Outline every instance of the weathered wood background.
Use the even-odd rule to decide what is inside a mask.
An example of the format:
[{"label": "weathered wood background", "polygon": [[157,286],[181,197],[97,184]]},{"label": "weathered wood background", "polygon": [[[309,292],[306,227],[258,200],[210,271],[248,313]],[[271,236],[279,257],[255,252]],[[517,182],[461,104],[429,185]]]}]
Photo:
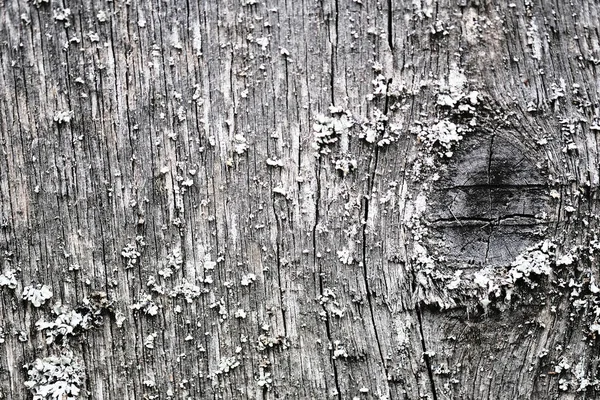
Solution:
[{"label": "weathered wood background", "polygon": [[[61,391],[60,380],[80,389],[79,398],[102,399],[309,399],[496,399],[597,398],[599,349],[598,243],[599,125],[600,6],[593,0],[456,0],[190,1],[0,0],[0,399],[50,398]],[[47,300],[39,285],[47,285],[53,296]],[[22,298],[26,287],[34,297]]]}]

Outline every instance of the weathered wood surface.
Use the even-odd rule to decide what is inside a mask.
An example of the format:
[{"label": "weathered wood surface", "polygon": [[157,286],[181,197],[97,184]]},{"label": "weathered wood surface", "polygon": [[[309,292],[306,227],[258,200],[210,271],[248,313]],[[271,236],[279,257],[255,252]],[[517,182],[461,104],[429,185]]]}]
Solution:
[{"label": "weathered wood surface", "polygon": [[[27,399],[60,379],[35,374],[35,365],[56,365],[49,355],[67,355],[63,366],[74,365],[79,398],[104,399],[311,398],[440,399],[590,399],[598,397],[598,243],[599,22],[599,6],[592,0],[491,2],[483,0],[397,1],[102,1],[6,0],[0,3],[0,292],[0,399]],[[23,290],[47,284],[53,297],[23,299]]]}]

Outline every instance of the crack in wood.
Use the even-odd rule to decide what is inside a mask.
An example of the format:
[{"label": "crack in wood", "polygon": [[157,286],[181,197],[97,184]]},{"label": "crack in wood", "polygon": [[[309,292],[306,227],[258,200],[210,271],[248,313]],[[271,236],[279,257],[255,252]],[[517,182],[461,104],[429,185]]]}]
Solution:
[{"label": "crack in wood", "polygon": [[[376,342],[381,361],[387,375],[389,375],[388,369],[382,349],[378,331],[374,315],[375,315],[371,292],[369,285],[368,271],[366,254],[367,246],[366,221],[368,220],[369,210],[369,201],[370,197],[363,197],[363,216],[364,222],[362,226],[362,253],[363,275],[367,300],[369,307],[370,316]],[[378,163],[378,153],[379,149],[376,147],[373,151],[373,159],[372,161],[373,167],[368,180],[367,188],[369,195],[372,191],[375,177],[375,173]]]},{"label": "crack in wood", "polygon": [[[315,205],[315,221],[312,230],[313,263],[318,266],[318,280],[320,296],[324,296],[324,292],[323,275],[320,262],[318,261],[317,250],[317,229],[320,219],[320,208],[319,208],[321,197],[321,159],[319,158],[316,164],[316,182]],[[334,356],[333,341],[331,330],[331,324],[325,304],[322,304],[322,307],[325,312],[325,326],[328,342],[330,346],[329,357],[332,367],[336,392],[338,400],[342,400],[342,393],[341,393],[338,370]]]},{"label": "crack in wood", "polygon": [[[500,222],[517,220],[521,219],[528,220],[533,220],[527,222],[525,221],[514,224],[505,224],[508,225],[530,225],[547,224],[554,221],[543,219],[535,215],[529,214],[508,214],[506,215],[502,215],[495,218],[472,216],[454,216],[451,218],[439,218],[432,220],[426,220],[427,223],[432,225],[451,226],[449,223],[455,222],[462,226],[476,225],[483,224],[483,226],[494,225],[500,225]],[[463,224],[464,221],[468,224]]]},{"label": "crack in wood", "polygon": [[416,313],[419,326],[419,331],[423,356],[427,371],[429,380],[432,393],[433,400],[437,400],[437,394],[434,376],[430,358],[430,353],[428,352],[423,329],[423,320],[421,307],[418,303],[415,308]]},{"label": "crack in wood", "polygon": [[387,37],[388,45],[391,51],[393,52],[394,48],[393,27],[393,4],[392,0],[388,0],[387,3]]},{"label": "crack in wood", "polygon": [[486,184],[458,185],[454,186],[438,187],[432,188],[436,192],[441,192],[454,190],[469,189],[530,189],[534,190],[549,189],[551,186],[548,184],[496,184],[488,183]]}]

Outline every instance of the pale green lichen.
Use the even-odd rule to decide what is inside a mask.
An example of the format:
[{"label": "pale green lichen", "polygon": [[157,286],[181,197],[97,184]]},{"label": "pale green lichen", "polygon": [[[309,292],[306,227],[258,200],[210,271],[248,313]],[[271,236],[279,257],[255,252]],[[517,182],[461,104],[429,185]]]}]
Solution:
[{"label": "pale green lichen", "polygon": [[0,275],[0,287],[5,286],[9,288],[10,289],[15,289],[17,286],[16,274],[15,276],[16,271],[12,269],[8,268],[3,272],[5,273],[1,274]]},{"label": "pale green lichen", "polygon": [[37,308],[41,306],[49,299],[53,296],[50,286],[38,284],[34,285],[26,286],[23,291],[22,298],[32,303],[33,306]]},{"label": "pale green lichen", "polygon": [[24,383],[33,396],[33,400],[74,400],[78,398],[85,379],[85,372],[82,360],[77,357],[70,351],[65,351],[59,355],[53,355],[43,358],[38,358],[32,363],[23,366],[27,371],[28,380]]},{"label": "pale green lichen", "polygon": [[132,243],[130,243],[125,246],[121,252],[121,256],[125,258],[127,261],[127,268],[133,268],[137,263],[138,258],[142,255],[141,254],[138,250],[136,245]]},{"label": "pale green lichen", "polygon": [[491,303],[490,294],[499,299],[504,294],[506,301],[510,301],[516,284],[522,282],[533,288],[538,284],[530,278],[537,276],[548,276],[552,273],[553,267],[556,263],[555,258],[555,251],[556,245],[548,240],[544,240],[524,250],[505,268],[489,266],[466,276],[462,270],[455,271],[446,288],[450,290],[463,289],[476,289],[481,292],[480,299],[481,304],[486,307]]},{"label": "pale green lichen", "polygon": [[46,336],[46,343],[51,344],[58,338],[74,335],[77,329],[87,330],[92,327],[92,316],[88,314],[85,315],[74,310],[59,312],[63,310],[54,310],[59,315],[52,321],[46,321],[44,317],[40,318],[35,325],[38,331],[45,332]]},{"label": "pale green lichen", "polygon": [[313,149],[317,152],[315,156],[320,157],[318,156],[331,153],[330,145],[331,145],[337,142],[342,134],[347,133],[349,129],[353,126],[355,122],[350,111],[338,107],[330,106],[329,110],[332,116],[330,117],[322,115],[316,117],[316,121],[313,125],[314,140],[312,144]]},{"label": "pale green lichen", "polygon": [[249,273],[242,276],[241,283],[242,286],[248,286],[254,282],[255,282],[257,278],[255,274],[253,273]]},{"label": "pale green lichen", "polygon": [[412,128],[412,132],[416,134],[418,139],[425,146],[427,151],[431,153],[435,152],[436,146],[442,150],[437,152],[438,155],[443,157],[450,158],[453,154],[453,149],[463,138],[465,132],[465,128],[446,119],[443,119],[431,125],[416,125]]},{"label": "pale green lichen", "polygon": [[53,120],[58,124],[68,123],[74,117],[74,113],[71,109],[66,111],[57,111],[54,115]]},{"label": "pale green lichen", "polygon": [[375,108],[373,111],[372,117],[365,120],[360,124],[361,128],[357,136],[370,144],[375,143],[380,147],[388,145],[394,142],[398,139],[402,126],[401,124],[389,125],[389,118],[379,109]]},{"label": "pale green lichen", "polygon": [[145,314],[151,316],[157,316],[159,308],[153,300],[151,295],[142,295],[138,302],[130,306],[131,310],[140,310]]}]

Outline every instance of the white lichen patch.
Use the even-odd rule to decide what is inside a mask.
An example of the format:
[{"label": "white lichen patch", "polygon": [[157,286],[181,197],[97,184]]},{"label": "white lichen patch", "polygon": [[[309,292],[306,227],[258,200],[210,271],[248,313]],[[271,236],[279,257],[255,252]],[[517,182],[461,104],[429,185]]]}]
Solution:
[{"label": "white lichen patch", "polygon": [[152,379],[151,378],[147,378],[142,382],[144,386],[148,387],[149,388],[154,388],[156,386],[156,382]]},{"label": "white lichen patch", "polygon": [[99,10],[96,16],[96,17],[99,22],[102,23],[107,21],[107,13],[103,10]]},{"label": "white lichen patch", "polygon": [[53,119],[56,123],[60,125],[61,124],[70,122],[74,115],[74,111],[70,110],[65,110],[67,111],[57,111],[54,115]]},{"label": "white lichen patch", "polygon": [[137,265],[139,259],[141,255],[140,249],[138,246],[138,244],[142,246],[145,244],[142,237],[138,236],[135,242],[129,243],[125,245],[121,252],[121,256],[127,261],[126,267],[127,269],[132,268]]},{"label": "white lichen patch", "polygon": [[[221,299],[217,300],[216,299],[212,301],[209,305],[210,310],[211,309],[217,309],[220,318],[224,320],[228,318],[228,310],[225,304],[225,302],[222,297]],[[214,293],[211,293],[212,297],[214,297]]]},{"label": "white lichen patch", "polygon": [[324,288],[322,295],[318,299],[323,308],[329,311],[330,314],[339,318],[343,317],[345,313],[345,308],[340,308],[340,304],[336,300],[336,296],[332,289],[328,288]]},{"label": "white lichen patch", "polygon": [[241,155],[245,153],[248,149],[248,145],[246,137],[242,134],[236,134],[233,139],[233,143],[234,151],[236,154]]},{"label": "white lichen patch", "polygon": [[380,109],[374,108],[372,117],[361,123],[361,129],[358,134],[359,138],[363,139],[368,143],[375,143],[381,147],[389,144],[397,140],[399,131],[401,130],[402,125],[388,125],[388,118]]},{"label": "white lichen patch", "polygon": [[124,313],[120,311],[116,311],[115,314],[115,322],[118,328],[122,328],[126,318]]},{"label": "white lichen patch", "polygon": [[171,277],[173,275],[173,271],[171,268],[167,267],[164,268],[158,271],[158,275],[159,275],[166,279]]},{"label": "white lichen patch", "polygon": [[90,330],[93,326],[94,319],[92,314],[83,314],[74,310],[67,311],[60,308],[54,309],[54,312],[57,316],[53,321],[46,321],[44,317],[40,318],[35,324],[37,330],[46,334],[46,343],[51,344],[55,342],[57,338],[60,338],[74,335],[76,330]]},{"label": "white lichen patch", "polygon": [[[161,295],[165,293],[165,288],[157,283],[155,276],[150,275],[148,278],[146,285],[150,290],[150,291]],[[159,271],[159,275],[160,273],[165,271],[163,271]]]},{"label": "white lichen patch", "polygon": [[[588,324],[589,335],[593,339],[600,337],[600,287],[598,286],[597,273],[592,267],[582,271],[579,279],[571,277],[568,281],[562,281],[562,287],[568,287],[569,291],[569,299],[574,310],[586,317]],[[575,246],[563,255],[557,259],[557,266],[573,266],[579,259],[592,258],[594,260],[600,250],[600,241],[595,233],[587,246]]]},{"label": "white lichen patch", "polygon": [[[559,380],[559,389],[562,391],[568,391],[585,392],[588,388],[600,385],[600,381],[594,377],[589,375],[584,359],[580,359],[577,364],[573,365],[566,359],[562,358],[559,363],[556,364],[553,372],[556,374],[560,374],[564,377]],[[566,379],[568,375],[572,379]]]},{"label": "white lichen patch", "polygon": [[24,367],[27,371],[27,379],[24,383],[33,396],[33,400],[74,400],[78,398],[85,380],[85,372],[82,360],[77,357],[70,351],[66,351],[60,355],[36,359],[33,363],[24,365]]},{"label": "white lichen patch", "polygon": [[146,337],[144,340],[144,346],[149,349],[153,349],[154,347],[154,343],[158,333],[154,332],[150,334],[146,336]]},{"label": "white lichen patch", "polygon": [[211,375],[217,375],[226,374],[236,368],[240,365],[240,362],[237,357],[234,356],[230,357],[223,358],[219,361],[218,365],[218,369]]},{"label": "white lichen patch", "polygon": [[260,46],[261,46],[262,50],[266,50],[266,49],[269,44],[269,39],[266,37],[260,37],[262,38],[258,38],[254,41]]},{"label": "white lichen patch", "polygon": [[431,256],[426,248],[418,243],[414,243],[414,255],[413,257],[418,270],[423,272],[430,273],[435,270],[435,259]]},{"label": "white lichen patch", "polygon": [[183,256],[180,247],[174,247],[171,251],[167,256],[166,264],[165,268],[158,271],[158,274],[164,277],[164,278],[168,278],[172,276],[173,272],[179,270],[183,263]]},{"label": "white lichen patch", "polygon": [[[549,100],[551,101],[555,101],[561,98],[565,97],[566,91],[566,83],[564,79],[565,78],[560,78],[559,83],[552,83],[550,88],[551,92],[549,96]],[[560,122],[563,123],[563,121]]]},{"label": "white lichen patch", "polygon": [[60,9],[54,9],[53,12],[53,16],[54,20],[62,22],[66,22],[72,14],[70,8],[62,8]]},{"label": "white lichen patch", "polygon": [[0,287],[6,286],[10,289],[15,289],[17,286],[16,271],[10,268],[8,268],[3,272],[5,273],[0,274]]},{"label": "white lichen patch", "polygon": [[330,346],[330,350],[332,350],[332,357],[334,360],[340,358],[340,357],[347,358],[348,354],[346,349],[344,345],[339,340],[335,340],[332,345],[331,343]]},{"label": "white lichen patch", "polygon": [[195,299],[199,298],[203,294],[210,292],[208,289],[202,288],[192,283],[191,283],[184,279],[182,284],[178,285],[170,292],[170,296],[175,297],[179,296],[183,296],[187,303],[192,303]]},{"label": "white lichen patch", "polygon": [[333,161],[335,169],[341,172],[345,176],[356,169],[358,164],[357,160],[351,156],[346,154],[338,158]]},{"label": "white lichen patch", "polygon": [[452,149],[463,139],[463,135],[465,131],[463,127],[456,124],[446,119],[444,119],[429,126],[421,124],[411,128],[412,132],[416,134],[419,141],[425,146],[427,151],[431,153],[436,151],[436,147],[441,150],[436,152],[439,156],[448,158],[452,157],[453,153]]},{"label": "white lichen patch", "polygon": [[284,336],[278,335],[274,336],[270,336],[265,334],[261,334],[258,338],[257,343],[257,350],[262,351],[278,346],[280,346],[284,349],[288,348],[289,344],[287,340]]},{"label": "white lichen patch", "polygon": [[130,309],[134,310],[138,310],[142,311],[145,315],[156,316],[158,313],[158,307],[153,300],[151,295],[142,295],[139,301],[130,306]]},{"label": "white lichen patch", "polygon": [[272,191],[275,195],[276,194],[283,196],[287,198],[288,196],[288,190],[284,185],[283,183],[280,183],[272,189]]},{"label": "white lichen patch", "polygon": [[282,159],[277,158],[273,157],[274,158],[268,158],[266,161],[266,162],[268,166],[277,167],[283,167],[284,164]]},{"label": "white lichen patch", "polygon": [[323,305],[331,301],[335,301],[336,297],[335,292],[330,288],[324,288],[322,293],[319,297],[318,299],[321,305]]},{"label": "white lichen patch", "polygon": [[46,343],[51,344],[60,341],[63,343],[67,340],[88,330],[100,325],[103,320],[103,312],[113,312],[112,308],[113,304],[107,297],[106,292],[93,292],[90,296],[83,299],[82,303],[73,309],[57,304],[52,310],[52,317],[43,316],[34,324],[39,332],[44,332],[46,336]]},{"label": "white lichen patch", "polygon": [[327,154],[331,153],[330,145],[331,145],[337,142],[342,134],[348,134],[350,128],[356,123],[349,110],[344,110],[338,107],[330,106],[329,111],[332,116],[328,117],[323,115],[317,116],[316,121],[313,125],[313,131],[314,139],[312,146],[316,153],[317,158],[322,154]]},{"label": "white lichen patch", "polygon": [[87,36],[90,41],[90,42],[95,43],[99,42],[100,38],[98,34],[94,32],[91,31],[87,33]]},{"label": "white lichen patch", "polygon": [[351,249],[344,247],[344,248],[338,251],[337,252],[338,259],[343,263],[341,264],[350,265],[354,262],[353,252]]},{"label": "white lichen patch", "polygon": [[517,283],[523,283],[534,289],[538,284],[531,278],[551,275],[556,264],[555,255],[556,245],[548,240],[545,240],[527,248],[518,255],[512,263],[504,268],[488,266],[471,274],[467,274],[463,271],[456,271],[454,275],[449,278],[449,284],[445,287],[449,290],[466,289],[475,289],[480,293],[479,299],[484,308],[490,304],[490,295],[500,299],[504,294],[505,300],[510,301],[512,294]]},{"label": "white lichen patch", "polygon": [[456,289],[460,286],[461,280],[461,275],[462,275],[464,271],[460,270],[454,271],[454,275],[452,279],[447,285],[447,289],[452,290]]},{"label": "white lichen patch", "polygon": [[542,55],[542,44],[538,25],[534,16],[530,21],[529,25],[526,32],[527,41],[527,45],[531,47],[531,56],[533,59],[540,60]]},{"label": "white lichen patch", "polygon": [[531,275],[550,275],[552,270],[551,263],[553,262],[554,254],[553,250],[556,246],[548,240],[546,240],[538,244],[530,247],[518,255],[516,259],[511,264],[511,268],[509,272],[509,276],[510,282],[514,284],[518,280],[529,277]]},{"label": "white lichen patch", "polygon": [[179,106],[176,112],[176,117],[179,122],[184,122],[187,118],[187,113],[184,107],[183,106]]},{"label": "white lichen patch", "polygon": [[261,366],[260,370],[260,374],[258,379],[257,380],[257,385],[260,387],[267,387],[267,388],[271,387],[271,386],[273,382],[272,374],[269,372],[265,372],[263,368]]},{"label": "white lichen patch", "polygon": [[203,267],[205,271],[215,270],[214,269],[218,263],[214,261],[213,262],[210,254],[206,254],[204,258],[204,259]]},{"label": "white lichen patch", "polygon": [[556,264],[558,266],[565,266],[572,265],[576,259],[576,256],[570,253],[568,253],[561,256],[561,257],[557,259]]},{"label": "white lichen patch", "polygon": [[50,286],[38,284],[34,285],[26,286],[23,291],[22,298],[27,301],[31,302],[34,307],[39,307],[45,303],[49,299],[53,296]]},{"label": "white lichen patch", "polygon": [[376,96],[385,96],[387,93],[387,83],[388,81],[383,74],[378,74],[372,82],[373,86],[373,95]]},{"label": "white lichen patch", "polygon": [[437,100],[437,104],[441,106],[445,106],[453,108],[465,95],[464,90],[467,83],[467,79],[463,72],[455,65],[452,65],[448,75],[447,80],[443,80],[439,82],[439,92]]},{"label": "white lichen patch", "polygon": [[248,286],[254,282],[255,282],[257,278],[255,274],[253,273],[249,273],[242,276],[241,283],[242,286]]},{"label": "white lichen patch", "polygon": [[20,342],[26,342],[29,340],[29,336],[27,332],[22,330],[18,332],[18,336],[17,337]]}]

